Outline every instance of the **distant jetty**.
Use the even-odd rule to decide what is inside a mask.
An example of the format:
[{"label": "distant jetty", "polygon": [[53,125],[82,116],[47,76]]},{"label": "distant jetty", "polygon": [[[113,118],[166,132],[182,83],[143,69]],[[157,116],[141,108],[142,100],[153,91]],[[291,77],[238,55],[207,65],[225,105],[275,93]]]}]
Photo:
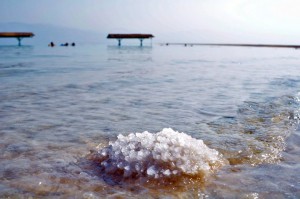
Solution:
[{"label": "distant jetty", "polygon": [[118,46],[121,46],[121,40],[124,39],[139,39],[140,41],[140,46],[143,46],[143,40],[146,39],[152,39],[154,36],[151,34],[108,34],[107,38],[110,39],[117,39],[118,41]]},{"label": "distant jetty", "polygon": [[193,45],[200,46],[223,46],[240,47],[257,47],[274,48],[293,48],[297,49],[300,48],[300,45],[291,45],[273,44],[239,44],[219,43],[165,43],[161,45],[167,45],[165,46],[172,45],[176,45],[191,46],[195,46]]},{"label": "distant jetty", "polygon": [[0,32],[0,38],[16,38],[18,41],[18,45],[21,46],[21,40],[24,38],[33,37],[34,35],[33,33],[29,32]]}]

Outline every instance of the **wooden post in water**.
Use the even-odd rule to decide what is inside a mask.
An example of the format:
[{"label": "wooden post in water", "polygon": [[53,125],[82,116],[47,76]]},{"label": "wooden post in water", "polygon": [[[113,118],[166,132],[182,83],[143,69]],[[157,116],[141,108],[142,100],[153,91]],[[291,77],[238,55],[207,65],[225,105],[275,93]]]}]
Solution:
[{"label": "wooden post in water", "polygon": [[21,46],[21,40],[22,38],[21,37],[17,37],[18,42],[18,46]]},{"label": "wooden post in water", "polygon": [[140,39],[140,45],[142,48],[143,44],[143,39]]}]

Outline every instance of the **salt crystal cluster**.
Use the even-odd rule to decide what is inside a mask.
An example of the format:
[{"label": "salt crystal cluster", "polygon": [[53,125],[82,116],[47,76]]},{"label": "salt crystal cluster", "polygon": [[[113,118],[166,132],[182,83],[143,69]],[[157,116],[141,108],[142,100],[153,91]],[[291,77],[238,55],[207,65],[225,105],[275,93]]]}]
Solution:
[{"label": "salt crystal cluster", "polygon": [[101,167],[104,168],[105,172],[111,174],[120,174],[124,177],[138,177],[145,176],[155,178],[178,176],[183,174],[190,175],[195,175],[201,172],[206,172],[211,171],[214,165],[220,164],[221,160],[221,157],[218,151],[209,148],[200,140],[195,139],[184,133],[180,133],[175,131],[170,128],[165,128],[160,132],[153,134],[146,131],[142,133],[132,133],[127,136],[119,135],[117,140],[114,142],[110,142],[108,147],[99,150],[98,155],[101,162]]}]

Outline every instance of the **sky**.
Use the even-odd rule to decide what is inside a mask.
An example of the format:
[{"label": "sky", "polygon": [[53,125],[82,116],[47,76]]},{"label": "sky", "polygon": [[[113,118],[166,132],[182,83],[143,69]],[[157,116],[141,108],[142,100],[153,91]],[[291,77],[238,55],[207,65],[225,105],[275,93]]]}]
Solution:
[{"label": "sky", "polygon": [[152,33],[160,40],[166,41],[169,40],[181,42],[227,42],[232,43],[236,42],[251,43],[300,43],[300,0],[1,0],[0,5],[0,24],[3,23],[15,22],[33,24],[45,24],[98,32],[105,33]]}]

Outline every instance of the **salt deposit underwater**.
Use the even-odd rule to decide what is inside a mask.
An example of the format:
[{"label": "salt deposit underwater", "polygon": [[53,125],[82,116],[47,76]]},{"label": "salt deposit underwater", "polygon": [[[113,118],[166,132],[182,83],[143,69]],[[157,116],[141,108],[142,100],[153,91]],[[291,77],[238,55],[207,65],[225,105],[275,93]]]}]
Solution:
[{"label": "salt deposit underwater", "polygon": [[197,140],[186,134],[177,132],[170,128],[166,128],[159,132],[154,134],[152,134],[146,131],[142,133],[132,133],[127,136],[119,135],[117,140],[114,142],[110,142],[108,146],[99,150],[95,156],[100,166],[106,174],[123,176],[123,179],[129,178],[133,179],[144,178],[143,180],[156,179],[162,180],[176,178],[184,175],[193,177],[207,174],[212,172],[226,162],[218,151],[211,149],[204,144],[202,140]]}]

